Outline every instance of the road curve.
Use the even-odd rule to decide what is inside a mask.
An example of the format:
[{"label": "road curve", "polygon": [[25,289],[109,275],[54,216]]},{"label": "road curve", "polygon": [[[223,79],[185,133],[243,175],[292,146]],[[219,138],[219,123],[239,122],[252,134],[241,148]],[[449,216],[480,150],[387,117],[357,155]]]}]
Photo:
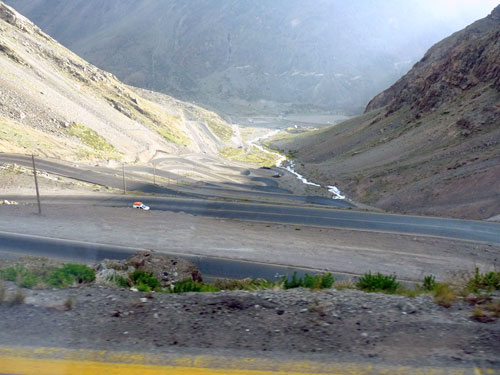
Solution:
[{"label": "road curve", "polygon": [[[500,244],[500,224],[491,222],[386,214],[325,208],[297,206],[215,201],[196,199],[174,198],[136,195],[132,196],[43,196],[43,204],[74,204],[97,205],[107,207],[131,207],[133,200],[140,200],[154,210],[172,211],[217,218],[312,226],[404,234],[411,235],[439,237],[496,244]],[[7,198],[22,201],[27,197],[19,196],[12,196]]]},{"label": "road curve", "polygon": [[[53,174],[90,183],[119,189],[123,189],[123,181],[121,173],[116,170],[108,168],[100,167],[93,168],[89,167],[82,168],[69,165],[56,160],[48,160],[37,157],[36,162],[37,168]],[[168,195],[181,197],[210,198],[214,196],[214,191],[221,192],[227,191],[240,196],[240,199],[247,199],[249,192],[227,189],[222,189],[201,186],[197,188],[197,192],[188,192],[177,189],[173,186],[166,187],[153,184],[143,176],[128,172],[129,168],[126,167],[127,190],[148,193]],[[276,188],[271,186],[261,186],[261,188],[252,188],[252,195],[259,195],[266,199],[277,199],[281,198],[290,199],[302,203],[308,203],[340,207],[355,207],[349,202],[321,197],[301,196],[286,193],[281,189],[276,190]],[[32,168],[32,160],[30,156],[16,154],[0,153],[0,162],[17,164],[28,168]],[[156,172],[158,176],[175,179],[171,173],[164,171],[158,169]],[[129,170],[147,172],[151,172],[151,168],[133,166]]]}]

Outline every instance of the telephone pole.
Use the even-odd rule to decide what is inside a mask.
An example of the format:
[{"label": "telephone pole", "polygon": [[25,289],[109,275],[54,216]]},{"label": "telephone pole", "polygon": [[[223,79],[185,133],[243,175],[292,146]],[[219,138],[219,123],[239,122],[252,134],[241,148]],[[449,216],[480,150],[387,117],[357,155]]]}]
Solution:
[{"label": "telephone pole", "polygon": [[126,184],[125,173],[125,169],[124,164],[122,164],[122,168],[123,182],[123,193],[126,194]]},{"label": "telephone pole", "polygon": [[35,183],[37,198],[38,208],[38,212],[40,216],[42,214],[40,197],[39,190],[39,188],[37,178],[37,173],[36,169],[35,162],[34,154],[32,154],[33,171]]}]

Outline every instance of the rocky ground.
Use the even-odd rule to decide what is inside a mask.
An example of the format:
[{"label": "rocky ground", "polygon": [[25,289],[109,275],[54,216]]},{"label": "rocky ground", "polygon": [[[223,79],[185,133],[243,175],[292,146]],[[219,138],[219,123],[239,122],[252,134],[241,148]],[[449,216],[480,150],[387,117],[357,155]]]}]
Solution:
[{"label": "rocky ground", "polygon": [[[465,302],[457,302],[450,309],[437,305],[426,295],[411,299],[406,297],[348,290],[327,290],[315,292],[304,289],[175,294],[134,292],[100,286],[91,286],[56,290],[22,290],[26,297],[23,304],[0,303],[0,344],[5,345],[18,345],[100,349],[157,353],[188,349],[219,351],[226,350],[244,355],[307,358],[320,360],[357,361],[375,363],[423,366],[471,366],[500,368],[500,322],[481,323],[471,319],[472,307]],[[17,287],[6,283],[7,294],[14,294]]]}]

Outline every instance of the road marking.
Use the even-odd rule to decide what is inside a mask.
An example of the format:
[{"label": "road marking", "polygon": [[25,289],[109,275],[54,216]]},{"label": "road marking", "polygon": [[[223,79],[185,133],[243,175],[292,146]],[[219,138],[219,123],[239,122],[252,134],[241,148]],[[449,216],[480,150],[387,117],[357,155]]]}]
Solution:
[{"label": "road marking", "polygon": [[338,362],[334,363],[299,361],[286,361],[267,358],[256,359],[252,358],[201,356],[176,356],[172,354],[155,354],[133,353],[87,350],[72,350],[57,348],[40,348],[0,347],[0,374],[37,375],[64,375],[71,374],[92,375],[96,374],[119,375],[259,375],[377,375],[387,374],[434,375],[500,374],[496,369],[441,367],[419,367],[374,365]]}]

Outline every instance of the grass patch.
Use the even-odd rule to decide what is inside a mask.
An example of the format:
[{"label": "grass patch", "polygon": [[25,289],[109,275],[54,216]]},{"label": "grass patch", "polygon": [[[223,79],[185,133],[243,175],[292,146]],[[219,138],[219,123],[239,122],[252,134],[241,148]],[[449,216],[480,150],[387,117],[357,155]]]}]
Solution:
[{"label": "grass patch", "polygon": [[146,292],[155,291],[160,289],[160,281],[150,272],[142,270],[135,270],[130,276],[132,281],[139,291]]},{"label": "grass patch", "polygon": [[480,273],[478,268],[476,268],[474,276],[467,283],[467,290],[473,293],[479,293],[482,289],[489,292],[497,290],[500,290],[500,272],[496,272]]},{"label": "grass patch", "polygon": [[380,273],[373,275],[369,272],[364,274],[358,281],[355,285],[361,290],[369,292],[374,292],[395,293],[401,285],[396,281],[396,275],[384,275]]},{"label": "grass patch", "polygon": [[191,279],[192,278],[188,278],[174,284],[168,292],[175,293],[200,292],[219,292],[220,289],[213,285],[209,283],[198,282]]},{"label": "grass patch", "polygon": [[52,267],[28,269],[23,264],[15,264],[17,265],[0,270],[0,279],[14,282],[19,286],[25,288],[30,288],[48,286],[56,288],[60,288],[75,284],[90,283],[95,280],[95,272],[86,265],[67,264],[60,268]]},{"label": "grass patch", "polygon": [[128,279],[123,276],[119,275],[112,275],[108,280],[112,283],[121,288],[127,288],[131,286],[131,280]]},{"label": "grass patch", "polygon": [[312,276],[306,273],[303,278],[297,277],[297,273],[295,271],[290,280],[287,276],[283,276],[282,280],[284,289],[289,289],[301,287],[305,288],[314,289],[322,289],[331,288],[334,283],[334,278],[330,273],[324,274],[320,274]]},{"label": "grass patch", "polygon": [[169,142],[182,145],[187,146],[191,143],[190,142],[189,138],[178,132],[173,131],[172,129],[166,126],[159,126],[154,128],[156,132],[166,140]]},{"label": "grass patch", "polygon": [[450,307],[457,298],[458,293],[447,284],[445,283],[437,283],[433,292],[434,300],[436,303],[444,307]]},{"label": "grass patch", "polygon": [[81,124],[76,123],[72,123],[67,129],[68,134],[74,136],[78,138],[85,144],[94,150],[103,152],[112,153],[116,152],[115,148],[96,132],[93,130]]},{"label": "grass patch", "polygon": [[211,132],[214,133],[217,137],[223,141],[228,141],[234,136],[234,132],[232,128],[223,122],[221,121],[215,120],[217,119],[208,118],[207,120],[206,118],[206,123]]},{"label": "grass patch", "polygon": [[52,273],[47,277],[45,281],[49,286],[57,288],[62,288],[75,284],[92,283],[95,279],[95,273],[92,269],[85,265],[73,264],[67,264]]},{"label": "grass patch", "polygon": [[275,166],[278,159],[276,155],[265,153],[253,146],[251,149],[247,151],[242,148],[221,148],[219,152],[222,157],[236,161],[257,164],[263,166]]}]

